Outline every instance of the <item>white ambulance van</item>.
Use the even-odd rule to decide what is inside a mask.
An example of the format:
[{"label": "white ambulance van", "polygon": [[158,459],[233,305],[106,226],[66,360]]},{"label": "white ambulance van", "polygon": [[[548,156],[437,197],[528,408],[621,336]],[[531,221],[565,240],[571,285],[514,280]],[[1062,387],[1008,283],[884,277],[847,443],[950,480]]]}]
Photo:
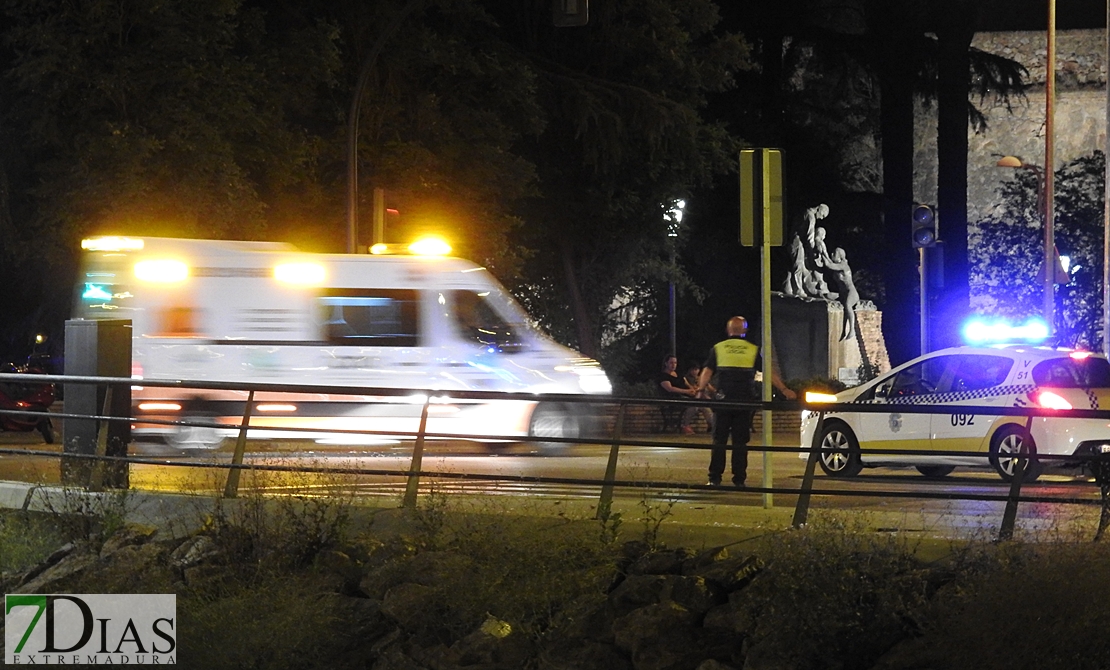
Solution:
[{"label": "white ambulance van", "polygon": [[[558,344],[534,328],[525,312],[487,270],[460,258],[409,253],[393,255],[311,254],[282,243],[154,238],[97,237],[84,240],[74,319],[130,319],[133,324],[133,377],[147,379],[376,387],[395,389],[504,391],[540,394],[609,394],[610,382],[597,362]],[[319,431],[415,431],[426,395],[415,390],[411,396],[351,396],[328,394],[256,394],[250,437],[297,437],[342,443],[376,443],[382,438],[341,432],[287,433],[281,428],[310,428]],[[587,404],[545,400],[435,401],[429,407],[428,432],[472,436],[580,437],[590,424]],[[211,448],[238,431],[246,392],[192,391],[136,386],[133,391],[136,435],[158,435],[180,448]],[[180,420],[199,418],[228,428],[182,427],[142,423],[141,418]]]}]

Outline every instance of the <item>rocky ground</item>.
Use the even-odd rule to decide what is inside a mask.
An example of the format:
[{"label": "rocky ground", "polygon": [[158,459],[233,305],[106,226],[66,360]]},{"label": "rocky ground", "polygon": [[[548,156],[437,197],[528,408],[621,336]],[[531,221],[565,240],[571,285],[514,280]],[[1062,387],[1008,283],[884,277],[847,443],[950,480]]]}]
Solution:
[{"label": "rocky ground", "polygon": [[[535,597],[527,580],[487,582],[491,567],[458,542],[420,543],[403,534],[362,536],[347,546],[318,546],[310,553],[267,564],[254,537],[214,526],[183,539],[164,539],[155,528],[130,525],[108,534],[70,542],[30,569],[1,576],[5,593],[178,593],[178,664],[200,668],[364,668],[370,670],[742,670],[784,670],[788,668],[896,669],[976,667],[936,652],[943,629],[928,624],[928,611],[940,594],[958,604],[962,586],[950,566],[922,566],[906,555],[861,554],[859,545],[822,549],[786,570],[780,556],[810,552],[813,544],[787,544],[768,551],[766,558],[730,546],[699,550],[653,547],[646,540],[611,544],[606,564],[584,566],[577,594],[549,597],[524,615],[509,616],[480,600],[493,592],[501,605]],[[1036,661],[993,667],[1104,668],[1106,643],[1077,650],[1066,666]],[[1107,622],[1107,614],[1099,609],[1076,613],[1095,627]],[[579,554],[564,552],[568,562],[582,560]],[[479,600],[459,607],[468,593]],[[404,513],[389,511],[395,526]],[[551,576],[533,571],[537,583]],[[954,604],[947,614],[966,611]]]}]

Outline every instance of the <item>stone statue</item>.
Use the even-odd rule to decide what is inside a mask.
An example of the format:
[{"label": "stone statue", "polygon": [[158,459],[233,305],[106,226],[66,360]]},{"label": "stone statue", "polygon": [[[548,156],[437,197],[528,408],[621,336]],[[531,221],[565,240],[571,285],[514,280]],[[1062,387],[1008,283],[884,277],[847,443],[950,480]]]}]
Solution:
[{"label": "stone statue", "polygon": [[805,210],[803,214],[803,223],[794,233],[790,246],[792,269],[783,286],[783,294],[808,300],[835,300],[838,296],[830,291],[821,271],[825,259],[828,255],[824,239],[826,235],[826,228],[817,226],[817,221],[828,216],[829,208],[823,203]]},{"label": "stone statue", "polygon": [[841,289],[843,297],[841,301],[844,309],[844,324],[840,340],[841,342],[855,336],[856,323],[855,310],[860,306],[860,299],[854,284],[851,270],[846,261],[846,254],[844,250],[838,247],[833,252],[832,257],[826,256],[823,260],[824,267],[832,271],[835,280]]},{"label": "stone statue", "polygon": [[[860,305],[860,299],[853,282],[851,270],[846,261],[846,254],[842,248],[836,248],[830,255],[825,240],[828,231],[823,227],[816,223],[829,215],[829,207],[823,203],[805,210],[790,242],[791,269],[781,291],[786,295],[809,301],[840,301],[844,308],[844,326],[840,338],[841,342],[854,336],[856,327],[854,310]],[[825,272],[832,274],[840,293],[831,291],[825,278]]]}]

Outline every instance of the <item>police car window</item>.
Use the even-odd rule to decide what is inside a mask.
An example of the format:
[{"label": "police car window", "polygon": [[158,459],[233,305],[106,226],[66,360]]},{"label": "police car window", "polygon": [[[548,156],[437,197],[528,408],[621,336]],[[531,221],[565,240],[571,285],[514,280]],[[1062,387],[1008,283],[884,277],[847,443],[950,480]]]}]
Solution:
[{"label": "police car window", "polygon": [[527,329],[523,324],[512,323],[501,315],[488,298],[492,294],[484,291],[459,290],[450,292],[454,306],[452,316],[458,335],[465,341],[476,343],[484,348],[490,353],[511,353],[522,350],[526,344],[524,333]]},{"label": "police car window", "polygon": [[1044,361],[1034,367],[1032,375],[1036,385],[1060,388],[1110,388],[1110,363],[1104,358],[1091,356],[1083,359],[1061,358]]},{"label": "police car window", "polygon": [[887,393],[887,397],[906,397],[936,393],[946,391],[948,384],[944,377],[952,356],[939,356],[922,361],[901,371],[894,376],[890,387]]},{"label": "police car window", "polygon": [[951,389],[956,392],[978,390],[985,389],[1000,385],[1005,381],[1013,365],[1013,360],[1002,356],[980,355],[967,354],[957,357]]},{"label": "police car window", "polygon": [[370,346],[419,346],[418,292],[413,290],[369,289],[328,289],[316,301],[316,316],[326,341],[338,344]]}]

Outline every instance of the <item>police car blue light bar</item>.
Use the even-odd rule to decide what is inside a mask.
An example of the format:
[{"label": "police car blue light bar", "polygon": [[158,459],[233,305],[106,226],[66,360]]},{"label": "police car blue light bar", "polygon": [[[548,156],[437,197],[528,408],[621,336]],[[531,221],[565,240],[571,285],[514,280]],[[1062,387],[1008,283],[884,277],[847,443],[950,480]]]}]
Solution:
[{"label": "police car blue light bar", "polygon": [[1044,341],[1050,333],[1044,321],[1033,319],[1022,325],[1016,326],[1001,321],[989,322],[976,319],[969,322],[962,328],[965,341],[971,344],[1010,343],[1017,342],[1036,343]]}]

